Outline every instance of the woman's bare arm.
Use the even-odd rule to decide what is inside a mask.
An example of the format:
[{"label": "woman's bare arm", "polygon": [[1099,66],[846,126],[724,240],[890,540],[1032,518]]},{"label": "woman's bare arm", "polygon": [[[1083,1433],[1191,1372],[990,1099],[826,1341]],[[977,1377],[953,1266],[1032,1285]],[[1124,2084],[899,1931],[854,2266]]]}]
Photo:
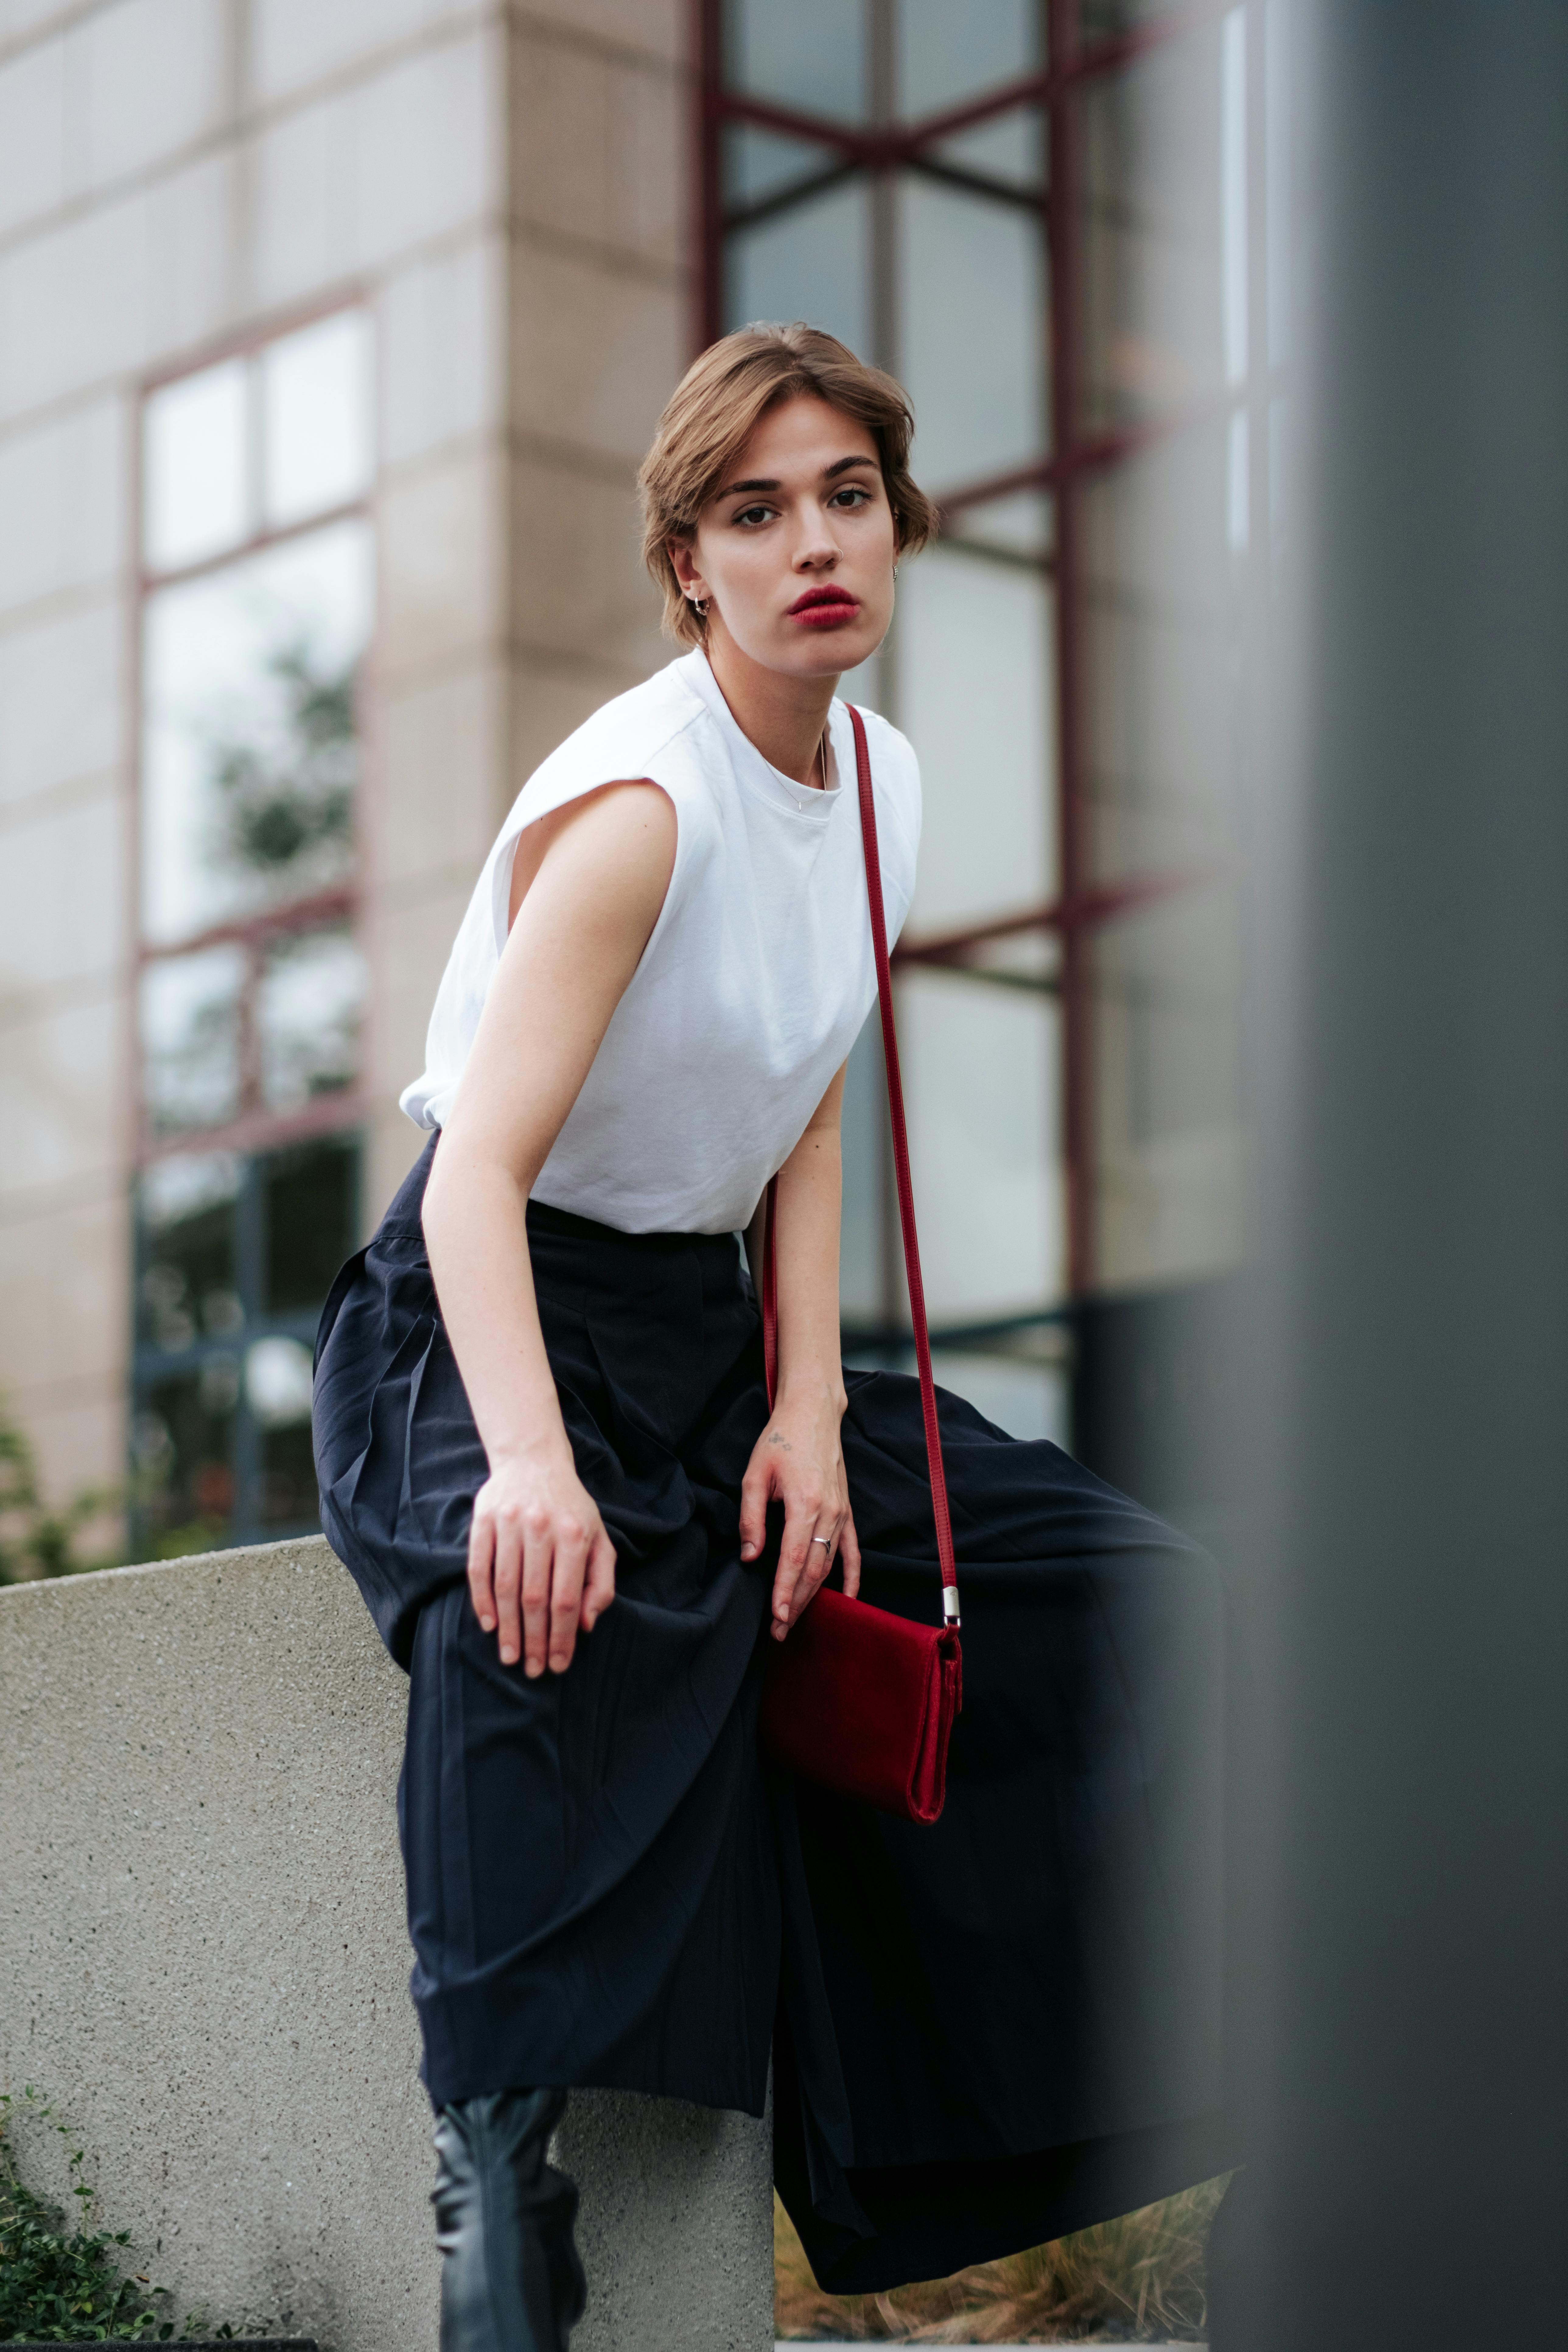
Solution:
[{"label": "woman's bare arm", "polygon": [[604,788],[533,827],[520,862],[528,877],[433,1165],[422,1211],[427,1250],[443,1315],[491,1472],[475,1500],[468,1559],[469,1589],[484,1631],[499,1630],[502,1663],[522,1658],[529,1676],[566,1668],[576,1642],[613,1598],[615,1556],[596,1507],[577,1478],[538,1318],[526,1233],[526,1202],[658,919],[674,866],[677,819],[668,797],[653,783],[630,782]]},{"label": "woman's bare arm", "polygon": [[823,1580],[837,1551],[842,1550],[846,1593],[858,1591],[860,1565],[840,1445],[840,1425],[846,1403],[841,1364],[838,1297],[841,1183],[840,1118],[845,1073],[840,1069],[778,1177],[776,1259],[779,1328],[777,1388],[773,1412],[751,1457],[742,1496],[742,1558],[755,1558],[763,1546],[768,1499],[784,1500],[785,1523],[773,1595],[773,1635],[782,1641]]}]

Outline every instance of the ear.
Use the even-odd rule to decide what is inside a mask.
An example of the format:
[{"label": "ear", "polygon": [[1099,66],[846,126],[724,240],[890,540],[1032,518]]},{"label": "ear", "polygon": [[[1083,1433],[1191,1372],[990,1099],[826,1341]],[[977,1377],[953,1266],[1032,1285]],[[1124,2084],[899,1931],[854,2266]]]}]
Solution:
[{"label": "ear", "polygon": [[684,593],[694,593],[699,597],[706,597],[710,592],[699,568],[694,549],[689,541],[673,538],[667,541],[668,551],[678,583]]}]

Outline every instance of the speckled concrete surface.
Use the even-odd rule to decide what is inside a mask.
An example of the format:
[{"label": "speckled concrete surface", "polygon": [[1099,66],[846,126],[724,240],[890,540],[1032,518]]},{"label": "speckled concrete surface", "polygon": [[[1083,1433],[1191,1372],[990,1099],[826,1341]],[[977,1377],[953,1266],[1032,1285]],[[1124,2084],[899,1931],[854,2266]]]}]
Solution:
[{"label": "speckled concrete surface", "polygon": [[[430,2120],[417,2066],[394,1809],[406,1685],[383,1653],[349,1578],[319,1538],[0,1591],[0,2087],[40,2086],[89,2151],[101,2226],[129,2229],[156,2279],[217,2321],[318,2337],[324,2352],[435,2352],[437,2277],[428,2207]],[[562,2127],[561,2158],[578,2178],[592,2300],[574,2352],[762,2352],[773,2340],[771,2165],[767,2126],[629,2095],[580,2094]],[[59,2143],[19,2126],[18,2156],[37,2186],[61,2188]]]}]

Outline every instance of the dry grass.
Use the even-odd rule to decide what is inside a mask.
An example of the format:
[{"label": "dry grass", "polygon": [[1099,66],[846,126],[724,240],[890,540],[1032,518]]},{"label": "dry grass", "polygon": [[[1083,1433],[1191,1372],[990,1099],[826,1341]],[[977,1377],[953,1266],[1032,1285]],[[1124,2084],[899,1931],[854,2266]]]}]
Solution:
[{"label": "dry grass", "polygon": [[1149,2339],[1201,2338],[1205,2326],[1204,2252],[1207,2231],[1226,2184],[1216,2179],[1137,2212],[1045,2246],[965,2271],[950,2279],[910,2285],[882,2294],[835,2298],[818,2289],[794,2227],[775,2198],[776,2332],[781,2338],[963,2344],[1053,2343],[1104,2336]]}]

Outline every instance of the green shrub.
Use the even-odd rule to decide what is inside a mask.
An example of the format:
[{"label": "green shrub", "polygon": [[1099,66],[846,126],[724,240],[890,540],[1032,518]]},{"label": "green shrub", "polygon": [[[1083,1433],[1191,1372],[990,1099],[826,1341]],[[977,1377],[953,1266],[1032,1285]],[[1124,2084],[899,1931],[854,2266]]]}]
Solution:
[{"label": "green shrub", "polygon": [[[144,2274],[125,2276],[114,2252],[130,2245],[129,2234],[71,2226],[72,2214],[62,2213],[23,2185],[16,2173],[8,2135],[12,2104],[10,2094],[0,2094],[0,2343],[19,2338],[58,2343],[104,2342],[166,2342],[174,2336],[174,2320],[162,2316],[155,2305],[166,2300]],[[89,2221],[93,2193],[81,2178],[85,2152],[76,2147],[69,2158],[70,2197],[79,2201],[78,2225]],[[67,2128],[29,2086],[24,2094],[36,2120],[70,2141]]]},{"label": "green shrub", "polygon": [[119,1507],[123,1498],[118,1490],[107,1487],[87,1488],[58,1507],[51,1507],[43,1498],[33,1444],[0,1395],[0,1585],[72,1574],[119,1564],[120,1550],[100,1556],[82,1552],[82,1530]]}]

